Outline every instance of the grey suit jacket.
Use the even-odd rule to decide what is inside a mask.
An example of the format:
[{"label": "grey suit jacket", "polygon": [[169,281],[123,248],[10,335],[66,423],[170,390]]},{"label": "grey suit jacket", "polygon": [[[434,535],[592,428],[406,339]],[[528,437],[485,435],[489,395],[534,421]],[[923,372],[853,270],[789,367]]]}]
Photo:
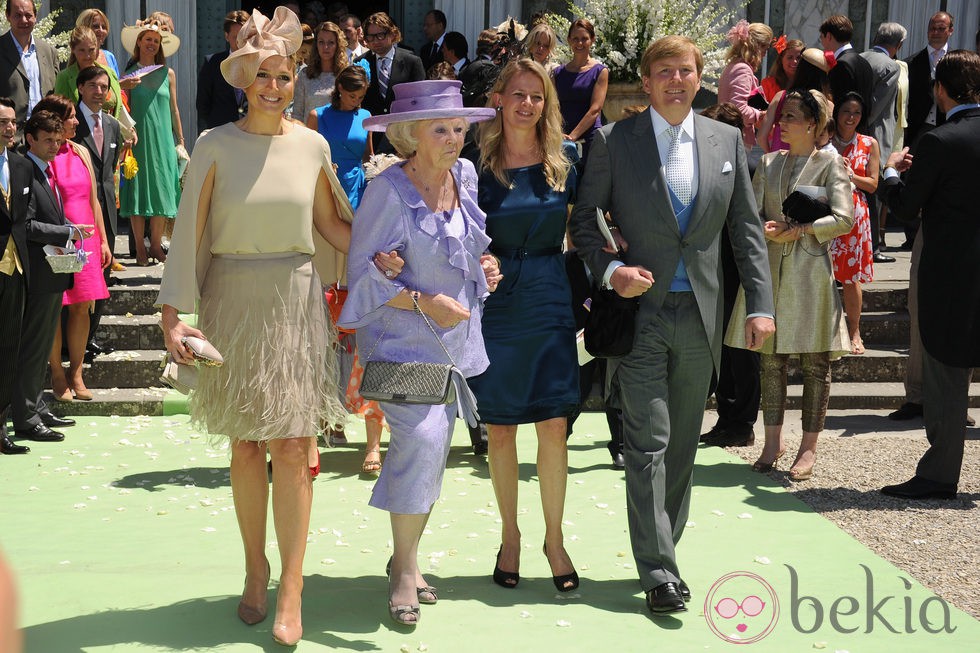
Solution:
[{"label": "grey suit jacket", "polygon": [[[0,35],[0,96],[10,97],[16,103],[16,116],[18,123],[18,133],[21,134],[22,124],[26,119],[29,101],[29,82],[12,34],[8,31]],[[53,91],[59,66],[55,48],[42,39],[34,38],[37,54],[40,76],[40,94],[42,98]]]},{"label": "grey suit jacket", "polygon": [[113,234],[117,234],[117,214],[114,173],[123,142],[119,122],[109,115],[102,113],[103,136],[103,148],[101,152],[98,151],[88,123],[78,105],[76,111],[78,122],[75,136],[72,140],[80,144],[88,150],[91,158],[96,178],[97,199],[102,209],[104,219],[110,227]]},{"label": "grey suit jacket", "polygon": [[614,255],[602,251],[605,242],[596,225],[596,206],[610,212],[630,247],[622,256],[626,265],[640,265],[651,271],[655,280],[652,288],[641,296],[637,332],[657,314],[665,299],[679,260],[684,260],[717,369],[720,359],[723,325],[722,267],[720,261],[721,231],[727,224],[741,280],[746,291],[748,313],[774,313],[772,287],[762,226],[751,185],[741,133],[735,128],[695,115],[695,141],[699,172],[698,192],[687,232],[681,235],[671,203],[649,111],[606,126],[596,133],[570,224],[573,243],[595,276],[601,279]]},{"label": "grey suit jacket", "polygon": [[892,152],[897,115],[897,99],[900,68],[897,62],[882,52],[872,49],[860,54],[871,66],[875,80],[872,92],[872,103],[870,107],[866,107],[868,124],[872,135],[878,142],[882,154],[881,161],[883,166],[888,153]]}]

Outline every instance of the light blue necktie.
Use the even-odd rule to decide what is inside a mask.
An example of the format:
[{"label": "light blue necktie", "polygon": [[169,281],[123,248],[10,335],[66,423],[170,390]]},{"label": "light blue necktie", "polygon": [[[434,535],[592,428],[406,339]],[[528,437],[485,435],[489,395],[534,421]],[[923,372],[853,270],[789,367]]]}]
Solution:
[{"label": "light blue necktie", "polygon": [[5,195],[9,192],[9,170],[6,152],[5,150],[0,156],[0,185]]}]

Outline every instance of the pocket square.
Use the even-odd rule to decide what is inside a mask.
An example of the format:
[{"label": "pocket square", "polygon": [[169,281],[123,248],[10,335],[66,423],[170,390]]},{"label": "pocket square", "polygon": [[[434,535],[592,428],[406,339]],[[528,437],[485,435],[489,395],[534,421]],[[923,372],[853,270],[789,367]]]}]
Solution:
[{"label": "pocket square", "polygon": [[26,195],[27,194],[30,192],[30,188],[29,187],[25,187],[22,192],[22,194]]},{"label": "pocket square", "polygon": [[726,174],[731,173],[733,169],[732,165],[730,161],[726,161],[723,165],[722,170],[721,169],[722,174]]},{"label": "pocket square", "polygon": [[110,149],[114,149],[118,146],[117,145],[116,143],[110,143]]}]

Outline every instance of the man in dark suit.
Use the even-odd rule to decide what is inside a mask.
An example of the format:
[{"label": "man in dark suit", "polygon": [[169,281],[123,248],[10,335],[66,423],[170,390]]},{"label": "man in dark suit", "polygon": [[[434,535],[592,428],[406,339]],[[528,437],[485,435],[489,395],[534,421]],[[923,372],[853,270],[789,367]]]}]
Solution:
[{"label": "man in dark suit", "polygon": [[9,438],[6,429],[7,416],[17,375],[17,362],[29,266],[26,224],[34,209],[32,192],[33,164],[12,150],[16,135],[16,114],[14,102],[8,98],[0,98],[0,185],[2,196],[0,203],[0,454],[24,454],[30,451],[28,447],[16,444]]},{"label": "man in dark suit", "polygon": [[[909,70],[908,114],[904,143],[914,156],[920,137],[945,122],[945,114],[934,98],[935,67],[948,50],[948,40],[953,30],[953,16],[941,11],[931,17],[928,26],[928,46],[906,60]],[[905,221],[904,229],[906,240],[900,248],[911,251],[911,274],[908,301],[908,309],[910,313],[910,346],[904,381],[906,394],[904,404],[888,415],[891,420],[904,421],[922,416],[923,354],[918,319],[918,285],[917,274],[920,264],[922,243],[918,236],[920,231],[920,220],[914,217]],[[882,160],[888,155],[883,152]]]},{"label": "man in dark suit", "polygon": [[[6,17],[10,25],[10,30],[0,36],[0,96],[8,97],[15,102],[18,126],[23,124],[32,109],[44,96],[53,91],[58,69],[58,58],[53,46],[41,39],[35,40],[32,34],[37,18],[33,0],[9,0],[6,4]],[[18,128],[18,142],[22,141],[22,134]]]},{"label": "man in dark suit", "polygon": [[448,32],[445,36],[442,47],[443,59],[453,66],[457,79],[461,79],[462,72],[471,62],[468,58],[468,43],[464,35],[458,32]]},{"label": "man in dark suit", "polygon": [[[363,25],[365,41],[370,51],[358,60],[367,60],[370,67],[370,84],[361,106],[373,115],[387,114],[394,97],[393,86],[403,82],[421,81],[426,77],[421,58],[395,45],[403,39],[400,31],[387,13],[379,12],[368,16]],[[394,150],[381,131],[372,134],[375,153],[393,153]]]},{"label": "man in dark suit", "polygon": [[[76,112],[78,123],[74,140],[89,151],[96,180],[97,198],[101,208],[108,243],[111,251],[115,242],[118,219],[116,203],[114,175],[120,152],[124,148],[119,122],[101,110],[109,88],[108,72],[99,66],[91,66],[80,71],[76,82],[80,100]],[[107,346],[96,343],[93,339],[100,322],[106,300],[97,300],[90,321],[88,351],[93,355],[109,352]],[[107,286],[109,282],[110,267],[106,267],[103,271]]]},{"label": "man in dark suit", "polygon": [[[631,352],[610,367],[615,395],[623,408],[628,516],[632,548],[648,608],[656,615],[682,611],[691,594],[678,569],[675,549],[687,522],[695,455],[712,371],[718,367],[722,338],[722,270],[719,258],[721,231],[728,228],[747,303],[746,342],[756,349],[774,332],[772,288],[765,240],[750,180],[740,131],[730,126],[692,113],[691,106],[702,81],[703,57],[694,42],[683,36],[667,36],[649,45],[641,61],[643,87],[650,97],[650,110],[604,127],[596,135],[571,218],[571,239],[595,277],[624,297],[639,297],[635,339]],[[610,213],[629,246],[621,262],[607,252],[596,222],[597,207]]]},{"label": "man in dark suit", "polygon": [[200,70],[197,87],[196,104],[200,131],[238,120],[245,113],[246,107],[244,92],[240,89],[233,88],[224,78],[220,70],[220,65],[231,53],[238,49],[237,37],[241,28],[249,18],[249,14],[241,10],[230,11],[225,17],[223,27],[225,40],[228,44],[228,49],[208,55]]},{"label": "man in dark suit", "polygon": [[[865,107],[871,107],[874,83],[874,74],[870,65],[852,46],[850,42],[853,34],[853,25],[847,17],[842,15],[833,15],[825,20],[820,27],[820,42],[823,49],[834,53],[837,63],[830,71],[829,78],[832,94],[835,99],[843,98],[846,93],[853,91],[859,93],[863,99]],[[858,129],[863,134],[868,134],[867,110],[862,116]]]},{"label": "man in dark suit", "polygon": [[42,395],[46,367],[62,306],[63,293],[72,286],[73,274],[55,274],[45,259],[44,245],[64,247],[70,240],[78,238],[78,229],[86,239],[95,233],[95,226],[72,226],[66,220],[59,195],[55,187],[54,176],[49,164],[60,149],[62,137],[62,123],[58,117],[47,111],[33,113],[24,128],[28,149],[27,156],[33,163],[32,191],[35,205],[34,215],[27,221],[28,255],[30,273],[17,363],[18,375],[11,404],[11,411],[16,436],[37,441],[49,442],[64,440],[63,434],[50,429],[45,423]]},{"label": "man in dark suit", "polygon": [[429,41],[420,49],[420,57],[422,61],[424,70],[428,71],[431,66],[444,60],[442,49],[447,27],[447,18],[441,10],[433,9],[426,13],[423,20],[423,32]]},{"label": "man in dark suit", "polygon": [[[893,149],[898,110],[897,102],[901,69],[895,58],[905,39],[907,30],[898,23],[886,22],[879,25],[875,35],[873,48],[860,54],[870,65],[874,74],[875,82],[872,93],[872,103],[865,109],[868,114],[867,121],[871,135],[878,141],[881,154],[880,161],[884,161]],[[881,211],[874,194],[869,194],[868,198],[873,248],[873,259],[875,263],[885,263],[894,262],[895,258],[882,254],[883,238],[883,231],[880,227]]]},{"label": "man in dark suit", "polygon": [[[980,249],[980,220],[975,201],[977,180],[980,176],[980,54],[958,49],[945,55],[936,65],[934,93],[937,108],[946,115],[946,123],[921,135],[913,158],[907,147],[888,158],[884,174],[889,208],[900,221],[913,220],[921,210],[922,248],[918,272],[918,318],[923,349],[922,407],[929,448],[920,460],[914,477],[907,482],[882,488],[884,494],[906,498],[955,498],[961,468],[965,435],[964,415],[967,411],[971,367],[980,366]],[[897,173],[909,170],[903,183]]]},{"label": "man in dark suit", "polygon": [[905,130],[905,146],[912,148],[913,155],[917,140],[921,134],[944,123],[945,115],[935,101],[933,92],[936,66],[948,50],[948,41],[953,32],[953,16],[941,10],[931,17],[928,26],[928,45],[906,60],[909,70],[908,125]]}]

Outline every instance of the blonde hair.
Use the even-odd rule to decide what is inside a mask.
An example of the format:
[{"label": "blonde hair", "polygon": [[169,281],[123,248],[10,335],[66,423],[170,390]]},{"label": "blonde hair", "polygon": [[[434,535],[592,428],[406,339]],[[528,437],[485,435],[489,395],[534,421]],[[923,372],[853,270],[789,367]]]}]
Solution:
[{"label": "blonde hair", "polygon": [[76,27],[82,26],[91,28],[93,23],[97,18],[101,18],[106,27],[107,33],[111,31],[110,24],[107,15],[99,9],[95,8],[89,8],[82,11],[78,16],[76,20]]},{"label": "blonde hair", "polygon": [[[333,74],[338,74],[349,65],[346,51],[347,39],[340,27],[331,21],[324,21],[318,25],[314,31],[314,38],[318,38],[320,32],[328,32],[334,34],[336,41],[336,47],[333,62]],[[308,79],[315,79],[321,74],[323,63],[317,46],[314,42],[309,63],[305,72]]]},{"label": "blonde hair", "polygon": [[98,40],[93,30],[87,26],[77,26],[71,31],[69,43],[71,53],[68,62],[68,66],[77,62],[74,50],[76,46],[86,41],[90,41],[95,44],[97,53],[99,49],[99,45]]},{"label": "blonde hair", "polygon": [[663,59],[682,56],[691,53],[694,57],[698,76],[700,77],[704,68],[704,60],[702,52],[695,42],[688,37],[679,35],[668,35],[652,42],[648,45],[642,57],[640,68],[641,76],[650,77],[653,63]]},{"label": "blonde hair", "polygon": [[[528,58],[521,58],[510,61],[500,73],[494,86],[488,106],[494,106],[493,94],[502,95],[513,76],[523,73],[532,74],[540,80],[543,89],[544,103],[542,114],[537,123],[535,132],[542,159],[545,178],[549,186],[556,191],[564,191],[570,165],[562,144],[562,121],[556,91],[545,69],[539,64]],[[481,169],[490,170],[498,181],[507,188],[512,185],[505,168],[504,156],[503,119],[499,111],[494,118],[481,124],[478,137]]]},{"label": "blonde hair", "polygon": [[524,47],[524,55],[532,59],[534,58],[532,51],[536,44],[538,36],[543,35],[548,39],[550,48],[549,55],[546,61],[550,61],[552,53],[557,43],[557,36],[549,24],[545,22],[539,22],[532,27],[525,40]]},{"label": "blonde hair", "polygon": [[415,134],[415,129],[417,125],[424,121],[416,120],[391,123],[386,128],[385,132],[388,139],[391,144],[395,149],[399,156],[406,159],[411,156],[416,152],[418,145],[418,140]]},{"label": "blonde hair", "polygon": [[773,33],[770,27],[763,23],[750,23],[747,28],[747,36],[733,39],[725,58],[728,63],[735,61],[744,61],[754,70],[758,68],[764,55],[763,48],[768,48],[773,38]]}]

